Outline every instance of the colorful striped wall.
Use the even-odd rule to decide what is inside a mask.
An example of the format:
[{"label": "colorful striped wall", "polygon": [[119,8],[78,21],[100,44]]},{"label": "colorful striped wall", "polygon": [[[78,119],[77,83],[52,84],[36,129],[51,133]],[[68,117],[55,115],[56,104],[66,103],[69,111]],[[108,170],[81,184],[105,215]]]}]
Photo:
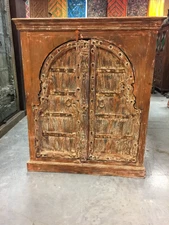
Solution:
[{"label": "colorful striped wall", "polygon": [[[49,16],[54,17],[109,17],[113,17],[136,16],[166,16],[169,8],[169,0],[41,0],[44,1],[48,1],[48,6]],[[25,4],[26,12],[26,16],[28,19],[29,15],[29,0],[26,0]]]}]

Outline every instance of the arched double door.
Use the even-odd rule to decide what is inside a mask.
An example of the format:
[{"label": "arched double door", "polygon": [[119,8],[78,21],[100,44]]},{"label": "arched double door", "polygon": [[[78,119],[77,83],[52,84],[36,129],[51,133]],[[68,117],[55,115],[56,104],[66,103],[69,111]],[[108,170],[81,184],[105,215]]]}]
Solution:
[{"label": "arched double door", "polygon": [[46,59],[41,69],[40,77],[41,83],[40,82],[39,105],[34,106],[35,122],[35,135],[36,139],[35,143],[36,153],[36,157],[48,157],[54,160],[67,161],[74,161],[78,160],[82,161],[131,162],[137,162],[138,145],[140,122],[140,110],[136,108],[135,97],[133,93],[134,75],[133,69],[131,64],[124,52],[116,46],[106,41],[92,39],[90,40],[81,40],[65,43],[51,52]]}]

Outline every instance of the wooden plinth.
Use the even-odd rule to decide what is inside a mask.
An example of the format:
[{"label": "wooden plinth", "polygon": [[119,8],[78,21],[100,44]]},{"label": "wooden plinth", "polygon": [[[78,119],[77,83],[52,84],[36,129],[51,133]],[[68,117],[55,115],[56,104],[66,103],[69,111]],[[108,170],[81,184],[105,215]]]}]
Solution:
[{"label": "wooden plinth", "polygon": [[127,177],[145,177],[145,167],[127,166],[109,165],[105,165],[85,163],[79,163],[81,164],[73,163],[64,163],[54,162],[34,161],[29,161],[27,164],[28,171],[33,172],[54,172],[73,173],[78,173],[82,174],[82,173],[86,174],[105,175],[109,175]]}]

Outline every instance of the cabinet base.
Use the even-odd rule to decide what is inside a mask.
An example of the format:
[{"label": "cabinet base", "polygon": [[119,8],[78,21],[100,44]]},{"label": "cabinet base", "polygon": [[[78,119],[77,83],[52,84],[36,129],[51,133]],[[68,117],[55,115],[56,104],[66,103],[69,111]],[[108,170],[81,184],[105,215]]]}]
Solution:
[{"label": "cabinet base", "polygon": [[125,166],[115,165],[103,165],[97,164],[83,163],[79,164],[75,163],[69,163],[53,162],[33,161],[29,161],[27,164],[28,171],[35,172],[56,172],[75,173],[88,174],[105,175],[109,175],[127,177],[145,177],[145,168],[143,167],[133,166],[129,166],[123,165]]}]

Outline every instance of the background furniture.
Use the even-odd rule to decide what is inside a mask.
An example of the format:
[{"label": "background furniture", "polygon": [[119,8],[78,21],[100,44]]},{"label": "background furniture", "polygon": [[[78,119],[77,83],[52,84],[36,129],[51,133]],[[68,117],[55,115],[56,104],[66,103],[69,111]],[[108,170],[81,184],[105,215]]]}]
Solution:
[{"label": "background furniture", "polygon": [[153,84],[153,88],[155,88],[159,90],[161,92],[168,92],[169,90],[169,59],[168,61],[169,55],[169,28],[168,17],[166,20],[166,23],[164,23],[158,33],[157,40],[156,51],[155,62],[154,77]]},{"label": "background furniture", "polygon": [[[15,58],[16,72],[18,87],[19,100],[19,104],[20,110],[25,110],[26,106],[25,97],[24,85],[23,78],[23,73],[22,60],[21,51],[20,40],[20,36],[19,31],[17,31],[16,27],[13,22],[12,25],[12,31],[14,50]],[[25,5],[25,1],[21,0],[10,0],[9,2],[11,18],[25,18],[26,16]]]}]

